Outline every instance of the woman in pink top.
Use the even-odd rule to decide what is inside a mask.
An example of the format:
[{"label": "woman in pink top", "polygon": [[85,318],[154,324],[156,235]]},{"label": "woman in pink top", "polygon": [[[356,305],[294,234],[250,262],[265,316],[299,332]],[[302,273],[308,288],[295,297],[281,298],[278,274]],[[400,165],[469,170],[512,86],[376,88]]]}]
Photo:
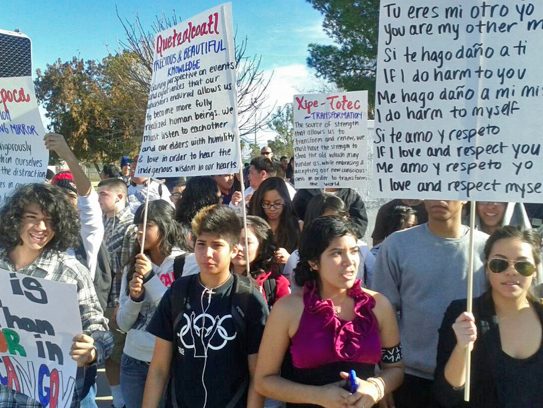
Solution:
[{"label": "woman in pink top", "polygon": [[[403,367],[398,327],[395,314],[388,300],[377,292],[362,289],[357,276],[359,254],[355,230],[351,222],[338,217],[319,217],[304,229],[299,250],[300,261],[296,269],[296,282],[304,288],[302,293],[293,294],[277,302],[268,320],[259,352],[254,384],[258,392],[267,397],[287,402],[287,406],[310,407],[348,407],[369,408],[400,385],[403,379]],[[347,374],[351,369],[356,371],[357,390],[352,393],[343,388],[346,384]],[[380,377],[373,377],[376,363],[381,363]]]}]

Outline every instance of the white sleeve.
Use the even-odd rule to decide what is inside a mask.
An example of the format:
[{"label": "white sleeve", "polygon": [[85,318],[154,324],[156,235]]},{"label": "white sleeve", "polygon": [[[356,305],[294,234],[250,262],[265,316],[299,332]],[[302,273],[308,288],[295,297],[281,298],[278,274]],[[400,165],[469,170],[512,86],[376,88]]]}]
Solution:
[{"label": "white sleeve", "polygon": [[298,250],[294,250],[290,256],[283,270],[283,274],[287,276],[290,282],[291,292],[294,293],[300,291],[301,287],[296,284],[295,277],[294,268],[298,265],[299,261],[299,255]]},{"label": "white sleeve", "polygon": [[168,188],[164,183],[160,183],[161,186],[160,191],[161,194],[159,194],[160,198],[161,199],[166,201],[172,205],[175,209],[175,206],[170,197],[172,195],[171,194]]},{"label": "white sleeve", "polygon": [[287,189],[289,193],[291,200],[294,200],[294,196],[295,196],[297,191],[296,190],[290,183],[286,182]]},{"label": "white sleeve", "polygon": [[195,254],[193,253],[188,253],[185,259],[185,263],[183,268],[183,272],[182,276],[187,276],[197,274],[201,271],[200,270],[196,260]]},{"label": "white sleeve", "polygon": [[144,302],[143,301],[137,302],[133,301],[128,293],[128,288],[127,277],[128,269],[126,266],[123,271],[121,285],[119,300],[119,305],[116,316],[116,320],[119,327],[122,331],[128,332],[137,320],[139,313]]},{"label": "white sleeve", "polygon": [[292,276],[294,269],[297,265],[299,261],[299,257],[298,250],[296,250],[292,252],[287,261],[283,270],[283,275],[290,276]]},{"label": "white sleeve", "polygon": [[[236,206],[231,202],[229,203],[229,207],[235,211],[238,216],[242,216],[243,214],[243,210],[242,205],[243,201],[240,201],[240,204]],[[249,195],[254,193],[254,189],[251,187],[247,187],[249,188],[245,189],[244,196],[245,198]]]},{"label": "white sleeve", "polygon": [[81,235],[86,255],[87,265],[91,276],[91,280],[94,280],[96,269],[98,253],[104,236],[104,228],[102,218],[102,212],[98,200],[98,196],[96,192],[93,188],[88,196],[78,196],[78,208],[81,225]]}]

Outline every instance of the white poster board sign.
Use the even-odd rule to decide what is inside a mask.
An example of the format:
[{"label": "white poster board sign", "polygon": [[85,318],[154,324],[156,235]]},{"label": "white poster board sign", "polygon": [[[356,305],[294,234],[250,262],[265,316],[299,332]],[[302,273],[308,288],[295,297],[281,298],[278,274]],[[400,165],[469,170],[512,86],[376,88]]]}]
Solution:
[{"label": "white poster board sign", "polygon": [[43,140],[45,133],[38,109],[32,77],[13,77],[11,78],[0,78],[0,206],[13,189],[20,185],[36,182],[41,183],[45,181],[49,156]]},{"label": "white poster board sign", "polygon": [[368,134],[367,123],[367,91],[357,91],[344,93],[295,95],[293,102],[294,134],[295,182],[297,188],[359,188],[367,176],[367,138]]},{"label": "white poster board sign", "polygon": [[381,1],[375,122],[374,197],[496,201],[543,202],[543,161],[541,155],[543,120],[543,90],[540,72],[543,65],[543,4],[518,0],[505,2],[456,0],[409,0],[400,2]]},{"label": "white poster board sign", "polygon": [[36,278],[3,270],[0,270],[0,380],[9,387],[38,401],[46,408],[64,408],[70,406],[75,385],[77,365],[69,354],[75,335],[82,333],[81,322],[75,285]]},{"label": "white poster board sign", "polygon": [[135,175],[147,177],[153,176],[160,177],[187,176],[235,173],[239,168],[238,151],[240,147],[237,114],[235,50],[233,38],[231,4],[227,3],[204,12],[158,34],[155,41],[155,52],[152,81],[142,145]]}]

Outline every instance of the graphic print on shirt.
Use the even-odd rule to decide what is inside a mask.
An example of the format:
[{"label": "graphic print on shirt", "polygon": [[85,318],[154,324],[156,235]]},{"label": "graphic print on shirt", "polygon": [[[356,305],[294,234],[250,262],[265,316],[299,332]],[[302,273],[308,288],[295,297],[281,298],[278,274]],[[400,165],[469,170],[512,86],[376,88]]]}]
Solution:
[{"label": "graphic print on shirt", "polygon": [[[185,349],[180,346],[178,350],[181,355],[184,355],[186,349],[194,349],[194,358],[206,358],[209,350],[217,351],[224,348],[228,342],[234,340],[237,335],[231,314],[221,316],[214,316],[207,313],[201,313],[197,315],[193,312],[189,315],[185,313],[183,317],[185,321],[177,334]],[[228,324],[229,320],[231,324]]]}]

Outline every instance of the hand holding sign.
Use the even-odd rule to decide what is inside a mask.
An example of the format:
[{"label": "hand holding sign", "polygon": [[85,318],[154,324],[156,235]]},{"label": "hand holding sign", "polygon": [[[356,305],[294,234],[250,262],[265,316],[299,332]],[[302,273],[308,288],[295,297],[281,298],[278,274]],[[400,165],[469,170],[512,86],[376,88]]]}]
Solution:
[{"label": "hand holding sign", "polygon": [[149,274],[152,270],[152,264],[150,260],[146,255],[142,254],[137,254],[136,256],[135,267],[135,272],[141,275],[142,279],[143,278]]},{"label": "hand holding sign", "polygon": [[477,328],[475,324],[475,319],[472,313],[464,312],[459,316],[455,322],[452,327],[455,333],[457,341],[457,345],[460,349],[464,349],[469,346],[472,347],[477,338]]},{"label": "hand holding sign", "polygon": [[237,207],[241,202],[242,200],[242,196],[240,191],[235,191],[232,196],[231,199],[231,201],[232,205]]},{"label": "hand holding sign", "polygon": [[88,196],[92,190],[92,185],[84,170],[80,165],[78,160],[68,145],[63,135],[52,133],[47,133],[44,138],[46,149],[55,151],[61,159],[65,161],[74,177],[74,182],[79,196]]},{"label": "hand holding sign", "polygon": [[77,161],[76,157],[66,142],[64,136],[59,134],[53,133],[49,133],[44,136],[45,145],[48,150],[52,150],[56,152],[61,159],[67,162],[73,161]]},{"label": "hand holding sign", "polygon": [[74,361],[76,361],[78,367],[83,367],[88,364],[92,364],[96,359],[97,356],[93,338],[87,335],[83,334],[79,334],[73,338],[73,344],[70,353],[70,355]]},{"label": "hand holding sign", "polygon": [[135,272],[132,279],[129,283],[129,287],[130,295],[133,300],[137,301],[141,300],[145,292],[145,288],[143,286],[143,281],[146,276],[152,271],[152,266],[151,262],[148,257],[144,254],[136,254],[135,268]]},{"label": "hand holding sign", "polygon": [[138,274],[139,273],[134,273],[133,277],[129,284],[129,290],[131,299],[135,301],[140,301],[144,294],[143,279],[142,275]]}]

